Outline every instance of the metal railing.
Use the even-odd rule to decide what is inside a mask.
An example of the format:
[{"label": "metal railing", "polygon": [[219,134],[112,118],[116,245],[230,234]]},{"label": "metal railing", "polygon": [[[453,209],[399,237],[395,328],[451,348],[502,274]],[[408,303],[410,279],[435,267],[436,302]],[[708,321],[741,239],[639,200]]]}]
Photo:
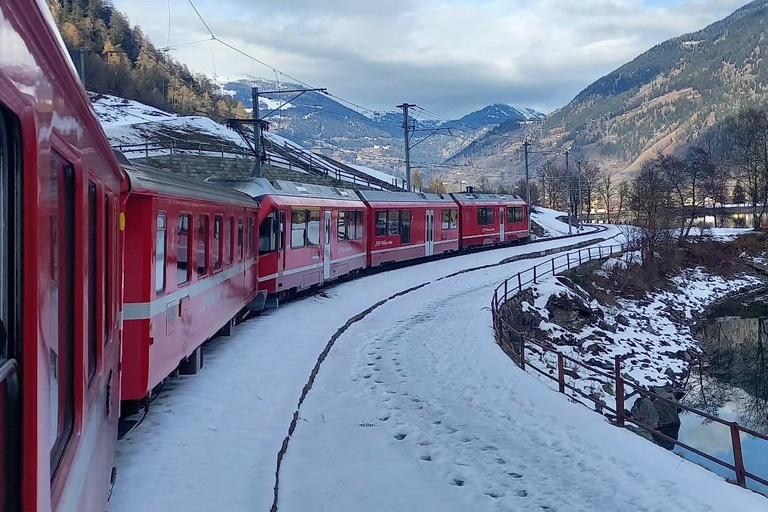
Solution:
[{"label": "metal railing", "polygon": [[[557,384],[559,392],[586,406],[585,399],[599,412],[608,411],[612,416],[605,414],[616,426],[625,427],[629,423],[649,432],[654,439],[658,438],[679,446],[735,473],[735,482],[742,487],[746,487],[748,478],[768,487],[768,479],[746,470],[743,457],[741,438],[742,433],[767,442],[768,436],[734,422],[725,420],[706,412],[695,409],[648,390],[625,378],[622,372],[621,356],[615,356],[612,372],[592,366],[565,354],[551,345],[528,337],[518,331],[503,318],[502,306],[515,294],[531,283],[535,284],[546,275],[554,275],[559,271],[574,268],[590,260],[603,258],[625,251],[625,246],[614,245],[605,247],[589,248],[556,256],[547,261],[520,272],[507,279],[495,289],[491,303],[494,330],[498,344],[522,370],[532,370]],[[636,394],[663,402],[729,428],[734,460],[733,464],[671,437],[656,429],[635,420],[625,409],[625,400]],[[615,403],[610,405],[599,396],[591,395],[566,381],[566,377],[579,369],[601,378],[614,386]],[[557,359],[557,370],[539,367],[526,356],[529,352],[554,355]]]},{"label": "metal railing", "polygon": [[135,144],[124,144],[112,146],[115,149],[123,153],[129,158],[141,158],[135,154],[142,155],[147,158],[151,156],[170,154],[193,154],[211,156],[242,158],[252,156],[251,152],[246,148],[242,148],[232,145],[186,142],[173,139],[169,142],[159,143],[152,143],[148,142]]}]

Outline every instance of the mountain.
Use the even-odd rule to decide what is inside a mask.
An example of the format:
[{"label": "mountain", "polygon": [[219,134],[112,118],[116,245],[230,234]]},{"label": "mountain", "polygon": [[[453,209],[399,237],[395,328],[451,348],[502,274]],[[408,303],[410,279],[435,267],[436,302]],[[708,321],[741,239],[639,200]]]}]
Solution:
[{"label": "mountain", "polygon": [[541,145],[554,150],[570,144],[575,150],[625,174],[633,174],[644,160],[661,151],[667,153],[679,151],[696,140],[718,123],[744,106],[765,107],[768,103],[768,66],[764,59],[768,49],[768,0],[756,0],[739,9],[729,16],[699,31],[673,38],[658,45],[585,88],[567,105],[548,116],[543,126]]},{"label": "mountain", "polygon": [[527,108],[520,109],[506,104],[492,104],[482,109],[466,115],[458,120],[445,123],[448,126],[462,126],[477,129],[490,125],[500,125],[506,122],[523,122],[528,121],[541,120],[545,117],[543,113]]},{"label": "mountain", "polygon": [[[270,124],[270,129],[320,153],[353,164],[388,169],[395,174],[403,174],[403,120],[401,112],[388,112],[358,111],[321,92],[307,92],[294,99],[295,94],[259,94],[259,112],[262,117],[274,110],[266,119]],[[501,104],[494,104],[455,120],[442,122],[424,118],[415,110],[410,117],[416,129],[450,128],[424,140],[414,148],[411,155],[412,162],[428,174],[430,167],[442,165],[445,160],[462,151],[470,144],[496,127],[509,121],[520,122],[544,118],[543,114],[531,109],[513,107]],[[221,91],[239,101],[248,109],[252,108],[251,86],[257,87],[262,91],[274,91],[282,89],[301,89],[302,85],[252,78],[248,79],[224,79],[219,82]],[[420,131],[418,137],[426,133]]]}]

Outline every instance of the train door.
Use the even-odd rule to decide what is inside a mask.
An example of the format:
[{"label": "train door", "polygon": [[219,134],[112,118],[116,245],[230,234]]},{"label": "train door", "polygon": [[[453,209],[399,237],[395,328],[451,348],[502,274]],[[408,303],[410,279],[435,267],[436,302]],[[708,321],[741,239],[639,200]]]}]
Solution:
[{"label": "train door", "polygon": [[428,256],[432,256],[434,253],[434,210],[426,210],[426,218],[425,255]]},{"label": "train door", "polygon": [[325,210],[325,228],[323,265],[324,275],[324,280],[329,280],[331,276],[331,214],[332,214],[331,210]]},{"label": "train door", "polygon": [[19,367],[16,360],[20,352],[20,311],[21,297],[19,277],[21,273],[20,264],[21,239],[20,235],[21,219],[21,177],[18,146],[18,123],[11,124],[11,120],[0,105],[0,510],[11,512],[21,511],[21,431],[22,423]]},{"label": "train door", "polygon": [[500,241],[503,242],[505,241],[505,229],[506,211],[505,207],[502,206],[499,210],[500,224]]}]

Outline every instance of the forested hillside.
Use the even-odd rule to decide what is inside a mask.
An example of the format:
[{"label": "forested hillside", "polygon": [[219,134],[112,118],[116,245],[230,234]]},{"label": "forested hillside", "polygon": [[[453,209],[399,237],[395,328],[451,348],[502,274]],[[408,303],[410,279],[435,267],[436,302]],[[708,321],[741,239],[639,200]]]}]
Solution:
[{"label": "forested hillside", "polygon": [[176,112],[183,115],[200,114],[219,119],[234,117],[247,117],[242,105],[230,96],[220,93],[218,89],[205,75],[191,73],[187,66],[176,61],[160,49],[156,48],[138,26],[132,27],[127,17],[116,9],[106,0],[51,0],[50,5],[55,20],[77,68],[84,73],[86,88],[91,91],[110,94],[139,101],[163,110]]},{"label": "forested hillside", "polygon": [[698,141],[708,130],[744,107],[764,108],[768,103],[768,70],[764,57],[768,49],[766,30],[768,26],[768,0],[755,0],[735,12],[730,16],[699,31],[671,39],[658,45],[589,86],[570,103],[548,117],[545,123],[543,143],[560,147],[569,146],[617,170],[638,171],[643,160],[654,157],[658,151],[670,154]]}]

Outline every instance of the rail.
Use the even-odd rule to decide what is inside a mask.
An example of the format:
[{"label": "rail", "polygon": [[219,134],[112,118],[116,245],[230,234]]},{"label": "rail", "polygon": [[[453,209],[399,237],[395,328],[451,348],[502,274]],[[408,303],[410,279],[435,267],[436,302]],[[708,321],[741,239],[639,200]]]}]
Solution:
[{"label": "rail", "polygon": [[[520,272],[507,279],[495,289],[491,303],[494,330],[498,344],[522,370],[534,370],[538,374],[557,383],[557,391],[586,406],[589,401],[598,412],[607,411],[613,416],[606,415],[617,427],[626,427],[628,423],[649,432],[652,436],[681,447],[729,470],[734,472],[736,483],[742,487],[747,487],[747,478],[768,487],[768,479],[746,470],[742,451],[741,436],[745,434],[767,442],[768,436],[746,427],[685,405],[646,389],[626,379],[622,373],[621,357],[616,355],[612,371],[597,368],[565,354],[544,342],[529,338],[512,327],[502,316],[502,306],[515,294],[521,292],[526,285],[533,283],[548,275],[556,275],[558,271],[574,268],[590,260],[603,258],[626,251],[626,246],[612,245],[584,249],[556,256],[547,261]],[[730,429],[731,441],[734,460],[733,464],[669,436],[658,430],[635,420],[625,409],[625,400],[636,394],[664,402]],[[587,393],[568,382],[565,378],[577,368],[604,379],[613,384],[615,404],[608,404],[602,398]],[[525,355],[529,352],[548,353],[557,357],[557,373],[536,365]]]}]

